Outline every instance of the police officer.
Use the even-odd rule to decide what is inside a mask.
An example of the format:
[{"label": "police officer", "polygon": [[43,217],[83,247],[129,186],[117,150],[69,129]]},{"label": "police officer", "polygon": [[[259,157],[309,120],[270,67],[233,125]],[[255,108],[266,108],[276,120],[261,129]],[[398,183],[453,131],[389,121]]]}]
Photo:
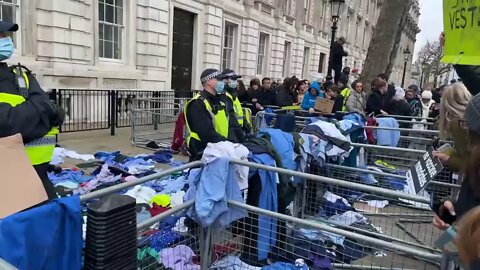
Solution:
[{"label": "police officer", "polygon": [[224,82],[225,76],[216,69],[207,69],[202,72],[200,79],[203,86],[203,91],[192,98],[185,106],[184,112],[187,130],[187,143],[190,155],[192,160],[197,160],[201,158],[203,151],[208,143],[215,143],[228,140],[234,142],[240,142],[244,139],[238,131],[239,127],[238,123],[235,117],[232,102],[223,94],[225,85]]},{"label": "police officer", "polygon": [[239,125],[248,133],[251,131],[251,115],[248,110],[243,110],[241,103],[238,98],[237,93],[237,80],[242,77],[238,75],[231,69],[225,69],[222,73],[226,78],[224,79],[225,85],[225,94],[229,99],[232,103],[234,111],[234,113]]},{"label": "police officer", "polygon": [[[26,152],[30,160],[41,180],[49,199],[53,199],[57,197],[54,187],[47,174],[47,169],[52,158],[58,132],[58,127],[62,124],[65,117],[64,111],[54,103],[50,101],[47,95],[41,88],[35,78],[27,68],[19,64],[15,66],[9,66],[4,62],[0,62],[0,137],[10,136],[19,133],[21,134],[24,142]],[[11,37],[12,32],[18,31],[18,25],[14,23],[4,21],[0,21],[0,61],[4,61],[10,58],[13,53],[14,47]]]}]

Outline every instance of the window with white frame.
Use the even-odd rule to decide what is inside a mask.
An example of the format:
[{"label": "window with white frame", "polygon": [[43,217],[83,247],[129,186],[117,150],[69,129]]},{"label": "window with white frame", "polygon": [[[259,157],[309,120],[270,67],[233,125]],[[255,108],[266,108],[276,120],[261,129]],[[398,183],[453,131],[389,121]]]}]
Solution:
[{"label": "window with white frame", "polygon": [[321,30],[324,31],[326,30],[327,26],[327,8],[328,3],[325,1],[322,2],[321,23]]},{"label": "window with white frame", "polygon": [[283,77],[288,77],[290,73],[291,52],[292,43],[288,41],[285,41],[284,48],[283,59],[283,63],[282,68],[283,66],[283,71],[282,73]]},{"label": "window with white frame", "polygon": [[123,51],[123,38],[125,29],[124,18],[124,0],[98,0],[99,20],[99,56],[102,58],[122,60]]},{"label": "window with white frame", "polygon": [[324,53],[320,53],[319,61],[318,72],[319,73],[323,73],[324,69],[325,60],[326,58],[326,54]]},{"label": "window with white frame", "polygon": [[304,13],[305,11],[304,15],[305,17],[304,16],[304,21],[306,24],[309,20],[308,21],[309,16],[309,12],[310,0],[304,0]]},{"label": "window with white frame", "polygon": [[222,69],[235,69],[235,52],[236,38],[238,26],[235,24],[229,22],[225,22],[223,42],[222,59]]},{"label": "window with white frame", "polygon": [[354,45],[357,46],[358,46],[358,37],[360,24],[360,20],[358,19],[357,19],[355,27],[355,34]]},{"label": "window with white frame", "polygon": [[[3,21],[18,23],[20,10],[19,7],[19,0],[0,0],[0,20]],[[17,35],[17,33],[13,33],[12,39],[16,48],[18,47],[18,44],[19,38]]]},{"label": "window with white frame", "polygon": [[304,50],[304,55],[302,71],[302,78],[304,78],[304,79],[308,77],[309,69],[310,50],[310,48],[309,47],[305,47]]},{"label": "window with white frame", "polygon": [[368,26],[369,25],[365,24],[363,33],[362,42],[362,49],[366,49],[367,46],[366,45],[367,38],[366,38],[368,31]]},{"label": "window with white frame", "polygon": [[288,17],[290,15],[291,11],[291,1],[293,0],[286,0],[285,3],[285,13]]},{"label": "window with white frame", "polygon": [[266,73],[266,52],[268,41],[268,34],[260,32],[259,39],[257,57],[257,62],[256,73],[259,75]]}]

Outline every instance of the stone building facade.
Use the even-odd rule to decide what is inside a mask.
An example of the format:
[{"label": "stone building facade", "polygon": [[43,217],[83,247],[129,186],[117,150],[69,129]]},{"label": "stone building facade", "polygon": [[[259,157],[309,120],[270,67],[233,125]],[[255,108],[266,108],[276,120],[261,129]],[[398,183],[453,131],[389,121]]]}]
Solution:
[{"label": "stone building facade", "polygon": [[[22,63],[34,71],[42,86],[50,88],[136,88],[161,90],[178,89],[200,89],[199,75],[204,68],[232,68],[242,75],[246,81],[253,77],[270,77],[276,79],[294,75],[300,78],[310,78],[318,73],[326,73],[328,59],[331,21],[329,0],[11,0],[0,0],[2,20],[14,20],[20,24],[21,30],[14,36],[16,47],[11,63]],[[381,8],[382,0],[346,0],[346,4],[339,22],[339,36],[345,36],[348,42],[345,49],[350,53],[345,61],[348,66],[362,69],[369,43]],[[414,36],[405,33],[403,41],[413,50]],[[418,11],[412,13],[412,26],[418,21]]]}]

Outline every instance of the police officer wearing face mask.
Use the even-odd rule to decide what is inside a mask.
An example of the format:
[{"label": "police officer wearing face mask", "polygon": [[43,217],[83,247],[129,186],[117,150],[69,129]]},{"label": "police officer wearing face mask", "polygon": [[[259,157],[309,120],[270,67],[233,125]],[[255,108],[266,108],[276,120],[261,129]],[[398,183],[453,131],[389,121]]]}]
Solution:
[{"label": "police officer wearing face mask", "polygon": [[203,151],[208,143],[217,143],[223,141],[241,142],[244,139],[238,131],[239,126],[234,114],[232,102],[223,94],[225,85],[224,80],[226,76],[215,69],[207,69],[202,72],[200,79],[203,86],[203,91],[195,96],[185,105],[184,112],[187,130],[187,143],[190,155],[192,160],[198,160],[201,158]]},{"label": "police officer wearing face mask", "polygon": [[[30,160],[41,180],[49,199],[53,199],[57,197],[54,187],[47,175],[47,169],[52,158],[58,132],[58,127],[63,123],[65,116],[65,112],[58,106],[55,103],[51,102],[46,94],[41,88],[35,78],[27,68],[19,64],[14,66],[9,66],[4,62],[0,62],[0,137],[10,136],[16,134],[21,134],[24,142],[26,152]],[[8,59],[12,56],[14,48],[11,37],[11,33],[18,30],[18,25],[10,22],[0,21],[0,61],[4,61]]]},{"label": "police officer wearing face mask", "polygon": [[242,77],[238,75],[231,69],[227,69],[222,72],[222,75],[227,76],[224,80],[225,84],[225,94],[229,99],[232,103],[233,109],[234,109],[234,113],[239,125],[242,129],[248,133],[251,131],[251,124],[250,119],[251,115],[246,112],[242,107],[241,103],[238,98],[237,93],[237,80]]}]

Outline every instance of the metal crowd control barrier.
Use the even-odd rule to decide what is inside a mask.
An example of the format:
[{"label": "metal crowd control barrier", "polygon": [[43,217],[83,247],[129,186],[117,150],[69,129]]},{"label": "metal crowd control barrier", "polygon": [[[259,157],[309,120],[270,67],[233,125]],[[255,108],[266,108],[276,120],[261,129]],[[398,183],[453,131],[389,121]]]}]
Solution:
[{"label": "metal crowd control barrier", "polygon": [[[428,146],[440,145],[444,143],[448,143],[453,144],[450,141],[438,140],[439,135],[439,131],[435,130],[406,128],[396,128],[373,126],[366,126],[364,129],[394,131],[399,131],[401,134],[398,147],[422,150],[426,150]],[[270,127],[274,127],[277,113],[282,110],[278,110],[274,113],[258,112],[255,117],[255,130],[258,132],[261,128],[266,126]],[[304,116],[295,116],[296,127],[296,131],[300,132],[305,126],[306,121],[310,121],[317,116],[308,117]],[[398,120],[399,122],[403,122],[410,125],[419,124],[417,122]],[[272,118],[270,122],[268,126],[265,120],[265,114]]]},{"label": "metal crowd control barrier", "polygon": [[[331,258],[335,269],[432,269],[437,266],[441,258],[440,252],[426,245],[436,232],[425,233],[428,229],[412,228],[404,223],[432,216],[431,212],[424,211],[416,212],[400,206],[400,202],[429,203],[427,198],[378,187],[279,168],[233,159],[231,163],[261,170],[265,170],[302,178],[308,181],[303,194],[309,194],[308,183],[312,182],[323,187],[335,187],[335,190],[360,191],[376,198],[388,198],[394,206],[381,209],[375,213],[362,213],[370,218],[367,224],[373,224],[381,228],[380,232],[357,227],[348,226],[319,219],[308,212],[315,204],[308,205],[305,198],[304,213],[300,218],[284,215],[233,201],[227,202],[231,207],[246,210],[250,216],[276,218],[279,228],[275,245],[270,252],[271,262],[302,258],[309,262],[314,262],[313,258],[331,257],[332,253],[325,253],[326,248],[336,254]],[[258,231],[258,227],[253,226],[244,219],[233,223],[225,230],[219,232],[210,227],[189,226],[181,235],[181,241],[166,242],[164,248],[169,248],[168,254],[185,254],[186,250],[191,251],[195,258],[195,263],[200,265],[202,269],[207,269],[225,259],[228,255],[246,257],[254,255],[256,246],[246,235],[246,230]],[[180,218],[185,217],[187,209],[191,208],[195,202],[189,201],[143,222],[137,225],[137,232],[143,241],[149,242],[149,228],[168,229]],[[202,161],[197,161],[132,181],[117,185],[81,196],[83,203],[177,172],[203,165]],[[138,269],[165,269],[158,260],[150,258],[138,261]],[[321,236],[320,240],[309,239],[297,234],[298,230],[314,231]],[[393,219],[404,225],[404,230],[396,229]],[[325,240],[330,238],[342,240],[334,243]],[[321,196],[313,197],[315,203]],[[399,202],[397,206],[393,201]],[[242,269],[240,264],[238,269]],[[350,251],[345,250],[349,247]]]},{"label": "metal crowd control barrier", "polygon": [[165,148],[169,148],[172,142],[174,126],[179,114],[183,109],[184,105],[188,98],[177,98],[178,102],[172,102],[172,99],[152,98],[154,99],[134,99],[134,108],[131,115],[132,118],[131,133],[132,144],[138,147],[148,148],[145,146],[151,142],[155,142],[160,147]]}]

